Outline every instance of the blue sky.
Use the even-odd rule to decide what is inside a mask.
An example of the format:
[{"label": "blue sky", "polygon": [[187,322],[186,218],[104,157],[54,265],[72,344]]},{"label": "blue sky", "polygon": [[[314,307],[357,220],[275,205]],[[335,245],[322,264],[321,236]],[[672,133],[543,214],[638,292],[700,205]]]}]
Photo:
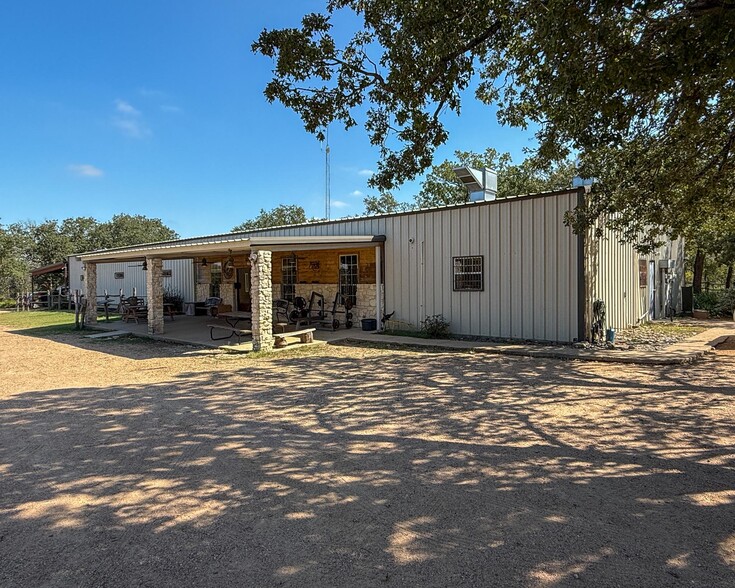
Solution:
[{"label": "blue sky", "polygon": [[[226,0],[129,0],[125,2],[28,0],[3,3],[0,27],[0,223],[91,215],[103,221],[120,212],[158,217],[184,237],[220,232],[279,204],[301,204],[310,216],[324,216],[324,154],[321,144],[304,131],[299,117],[279,104],[269,104],[261,93],[270,76],[272,62],[249,51],[261,29],[297,25],[303,13],[323,7],[323,1],[289,0],[267,3]],[[334,126],[330,129],[332,217],[361,214],[363,195],[376,193],[366,185],[379,155],[360,126],[346,132]],[[530,133],[498,126],[493,109],[466,100],[461,117],[449,116],[450,142],[437,152],[436,162],[450,156],[455,149],[480,151],[489,146],[512,153],[516,161],[523,159],[522,148],[532,145]],[[411,200],[419,184],[417,180],[394,192],[401,200]]]}]

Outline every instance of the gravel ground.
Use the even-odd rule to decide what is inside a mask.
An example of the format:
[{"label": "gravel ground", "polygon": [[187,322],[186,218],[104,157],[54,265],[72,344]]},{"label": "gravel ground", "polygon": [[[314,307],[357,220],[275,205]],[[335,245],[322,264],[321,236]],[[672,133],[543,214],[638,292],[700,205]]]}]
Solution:
[{"label": "gravel ground", "polygon": [[708,363],[670,368],[572,362],[458,353],[436,353],[329,346],[258,358],[226,355],[140,340],[92,341],[71,334],[45,339],[0,331],[0,587],[115,586],[511,586],[732,587],[735,583],[735,377],[735,355],[724,353]]}]

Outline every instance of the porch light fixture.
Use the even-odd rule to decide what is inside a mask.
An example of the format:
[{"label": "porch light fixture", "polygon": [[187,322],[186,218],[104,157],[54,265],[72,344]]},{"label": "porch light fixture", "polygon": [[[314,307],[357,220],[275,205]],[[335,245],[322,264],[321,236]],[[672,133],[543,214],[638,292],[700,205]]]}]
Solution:
[{"label": "porch light fixture", "polygon": [[144,259],[142,263],[142,271],[147,271],[148,267],[147,264],[147,260]]},{"label": "porch light fixture", "polygon": [[201,265],[202,267],[206,267],[208,264],[206,258],[202,258]]}]

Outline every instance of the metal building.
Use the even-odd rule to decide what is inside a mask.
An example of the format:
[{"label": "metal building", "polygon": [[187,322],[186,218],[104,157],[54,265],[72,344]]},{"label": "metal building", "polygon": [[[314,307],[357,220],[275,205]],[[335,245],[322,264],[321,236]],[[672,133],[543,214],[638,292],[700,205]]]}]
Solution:
[{"label": "metal building", "polygon": [[[443,315],[456,335],[557,342],[583,340],[594,300],[603,299],[607,308],[606,327],[620,328],[662,316],[668,301],[676,304],[683,270],[683,242],[672,242],[653,255],[643,257],[608,230],[595,243],[593,264],[586,253],[591,242],[564,224],[565,214],[584,201],[584,188],[494,200],[483,200],[438,208],[195,238],[88,253],[81,258],[102,268],[113,261],[126,270],[138,261],[193,259],[195,301],[207,296],[212,265],[230,268],[217,286],[223,301],[240,310],[249,310],[251,270],[259,252],[269,252],[266,271],[260,264],[257,271],[272,273],[272,298],[302,296],[313,290],[333,295],[351,292],[359,318],[372,315],[380,326],[384,312],[395,320],[418,327],[428,316]],[[150,332],[165,328],[161,323],[149,326]],[[252,288],[262,296],[264,289]]]},{"label": "metal building", "polygon": [[[125,296],[131,296],[134,290],[138,296],[146,297],[146,278],[141,261],[132,261],[128,262],[99,263],[97,273],[97,296],[104,296],[105,292],[112,296],[118,296],[121,289]],[[186,301],[193,301],[195,297],[194,285],[195,281],[194,269],[192,259],[179,259],[175,260],[166,260],[163,265],[164,288],[180,294]],[[76,290],[84,292],[84,274],[83,263],[80,257],[75,255],[68,258],[68,276],[69,288],[72,292]]]}]

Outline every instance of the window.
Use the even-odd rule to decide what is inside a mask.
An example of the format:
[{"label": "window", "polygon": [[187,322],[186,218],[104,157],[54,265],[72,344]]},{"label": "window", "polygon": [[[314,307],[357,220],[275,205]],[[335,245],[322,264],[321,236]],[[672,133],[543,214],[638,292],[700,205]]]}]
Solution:
[{"label": "window", "polygon": [[220,285],[222,280],[222,265],[220,262],[210,263],[210,274],[209,297],[221,297],[220,293],[221,291]]},{"label": "window", "polygon": [[481,291],[484,289],[483,272],[483,256],[467,256],[463,257],[453,257],[453,291]]},{"label": "window", "polygon": [[124,272],[114,272],[114,279],[124,279]]},{"label": "window", "polygon": [[343,302],[350,302],[353,306],[356,305],[356,301],[358,278],[358,255],[353,254],[351,255],[340,255],[339,260],[339,292]]},{"label": "window", "polygon": [[286,300],[293,301],[295,296],[295,286],[297,278],[297,260],[295,256],[290,256],[282,258],[281,285],[281,298]]},{"label": "window", "polygon": [[644,288],[648,286],[648,262],[644,259],[639,259],[639,287]]},{"label": "window", "polygon": [[170,269],[163,269],[162,272],[162,277],[164,278],[168,278],[172,277],[172,270]]}]

